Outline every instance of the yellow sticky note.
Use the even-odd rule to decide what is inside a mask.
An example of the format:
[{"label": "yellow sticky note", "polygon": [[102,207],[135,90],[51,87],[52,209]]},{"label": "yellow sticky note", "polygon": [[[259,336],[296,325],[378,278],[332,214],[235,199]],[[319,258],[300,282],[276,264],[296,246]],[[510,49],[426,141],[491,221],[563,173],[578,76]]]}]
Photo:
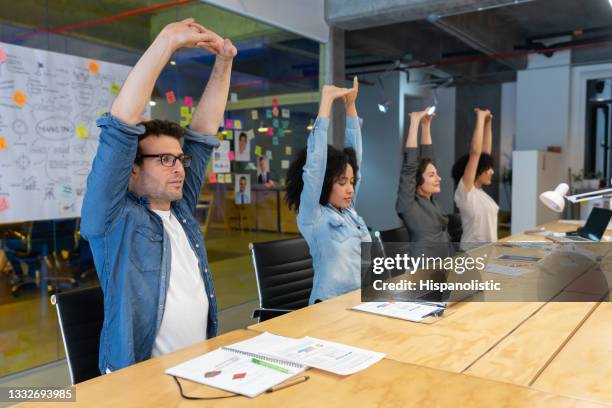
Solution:
[{"label": "yellow sticky note", "polygon": [[13,102],[21,107],[23,107],[27,101],[28,97],[25,93],[19,90],[15,91],[12,98]]},{"label": "yellow sticky note", "polygon": [[242,128],[241,120],[236,120],[238,119],[234,120],[234,129],[241,130],[239,129],[243,129]]},{"label": "yellow sticky note", "polygon": [[233,174],[229,173],[225,175],[225,179],[226,183],[232,183],[232,175]]},{"label": "yellow sticky note", "polygon": [[114,82],[111,85],[110,90],[111,94],[115,95],[115,96],[119,94],[120,89],[120,85]]},{"label": "yellow sticky note", "polygon": [[291,155],[292,153],[292,147],[290,146],[286,146],[285,150],[285,154],[287,155]]},{"label": "yellow sticky note", "polygon": [[181,127],[186,127],[189,123],[189,121],[184,119],[181,119],[179,124],[180,124]]},{"label": "yellow sticky note", "polygon": [[191,114],[188,106],[181,106],[180,109],[180,115],[184,117],[191,116]]},{"label": "yellow sticky note", "polygon": [[258,146],[258,144],[255,148],[255,155],[257,156],[261,156],[262,152],[262,150],[261,146]]},{"label": "yellow sticky note", "polygon": [[7,150],[8,148],[8,144],[5,136],[0,136],[0,151]]},{"label": "yellow sticky note", "polygon": [[233,140],[234,136],[234,132],[232,131],[226,131],[226,136],[227,140]]},{"label": "yellow sticky note", "polygon": [[84,125],[78,125],[76,128],[76,134],[78,138],[87,138],[88,136],[88,128]]},{"label": "yellow sticky note", "polygon": [[93,75],[97,75],[99,71],[100,66],[99,66],[98,62],[94,60],[90,60],[88,64],[88,69]]}]

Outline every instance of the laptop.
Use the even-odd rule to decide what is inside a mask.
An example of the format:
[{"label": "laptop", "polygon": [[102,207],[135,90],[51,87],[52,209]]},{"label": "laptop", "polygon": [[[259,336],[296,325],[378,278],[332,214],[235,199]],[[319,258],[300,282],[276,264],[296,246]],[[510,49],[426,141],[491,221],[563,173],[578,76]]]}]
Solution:
[{"label": "laptop", "polygon": [[584,226],[575,232],[566,233],[566,236],[560,237],[547,236],[547,238],[557,242],[599,242],[604,234],[612,215],[612,210],[594,207],[591,212]]}]

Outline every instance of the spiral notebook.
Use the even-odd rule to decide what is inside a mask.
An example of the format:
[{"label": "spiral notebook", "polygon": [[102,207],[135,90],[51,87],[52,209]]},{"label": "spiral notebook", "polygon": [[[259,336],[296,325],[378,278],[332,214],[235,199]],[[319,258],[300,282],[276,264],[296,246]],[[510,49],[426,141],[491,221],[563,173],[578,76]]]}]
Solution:
[{"label": "spiral notebook", "polygon": [[299,363],[255,352],[263,347],[273,347],[289,345],[293,339],[276,336],[270,337],[261,335],[254,338],[222,348],[215,350],[166,370],[166,374],[171,375],[252,398],[304,371],[307,367]]},{"label": "spiral notebook", "polygon": [[384,354],[324,340],[308,337],[297,339],[274,335],[266,332],[250,339],[221,348],[166,370],[168,374],[250,397],[254,397],[274,386],[311,367],[316,368],[340,375],[349,375],[362,370],[379,361],[385,356]]}]

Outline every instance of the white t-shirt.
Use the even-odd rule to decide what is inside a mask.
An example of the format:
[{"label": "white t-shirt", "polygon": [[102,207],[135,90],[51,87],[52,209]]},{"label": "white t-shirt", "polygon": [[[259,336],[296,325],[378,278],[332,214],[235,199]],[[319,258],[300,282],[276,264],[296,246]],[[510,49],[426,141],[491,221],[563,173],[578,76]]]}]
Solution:
[{"label": "white t-shirt", "polygon": [[497,229],[499,207],[491,197],[484,191],[480,188],[473,186],[469,192],[467,191],[462,178],[459,183],[454,196],[455,202],[460,211],[463,231],[461,242],[466,243],[494,242],[498,240]]},{"label": "white t-shirt", "polygon": [[196,343],[206,340],[209,304],[203,280],[199,268],[198,259],[191,247],[183,227],[170,211],[153,210],[162,218],[164,228],[170,240],[171,250],[171,267],[169,279],[169,283],[161,325],[155,339],[152,352],[153,357],[165,354]]}]

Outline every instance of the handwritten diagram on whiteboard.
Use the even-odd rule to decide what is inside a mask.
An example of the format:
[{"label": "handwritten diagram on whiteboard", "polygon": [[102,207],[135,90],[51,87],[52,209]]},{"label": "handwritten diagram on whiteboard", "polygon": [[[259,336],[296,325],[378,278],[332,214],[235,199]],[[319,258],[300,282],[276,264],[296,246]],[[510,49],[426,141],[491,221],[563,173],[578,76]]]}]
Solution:
[{"label": "handwritten diagram on whiteboard", "polygon": [[33,220],[79,217],[88,174],[98,145],[99,130],[95,124],[96,119],[109,109],[131,67],[52,52],[0,43],[0,223]]}]

